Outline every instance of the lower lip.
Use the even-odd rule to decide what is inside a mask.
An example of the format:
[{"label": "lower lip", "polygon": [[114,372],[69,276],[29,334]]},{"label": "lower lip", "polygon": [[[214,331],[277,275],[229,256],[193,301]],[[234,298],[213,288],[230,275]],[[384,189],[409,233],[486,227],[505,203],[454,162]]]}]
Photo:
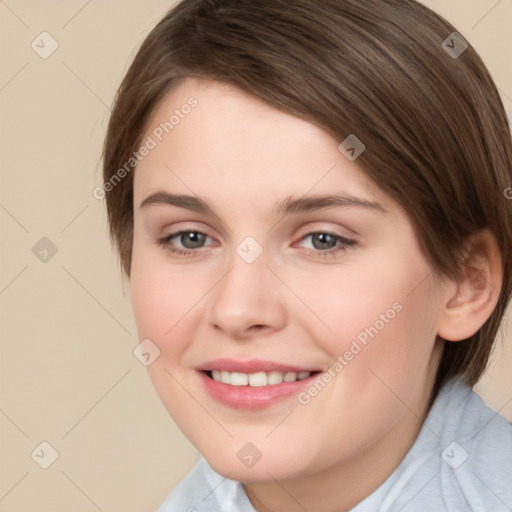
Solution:
[{"label": "lower lip", "polygon": [[235,386],[216,381],[208,376],[205,372],[200,371],[199,375],[202,380],[207,391],[214,399],[223,404],[235,408],[240,409],[257,410],[269,407],[277,402],[298,394],[303,388],[308,386],[318,375],[316,372],[305,379],[292,382],[284,382],[280,384],[256,387],[246,386]]}]

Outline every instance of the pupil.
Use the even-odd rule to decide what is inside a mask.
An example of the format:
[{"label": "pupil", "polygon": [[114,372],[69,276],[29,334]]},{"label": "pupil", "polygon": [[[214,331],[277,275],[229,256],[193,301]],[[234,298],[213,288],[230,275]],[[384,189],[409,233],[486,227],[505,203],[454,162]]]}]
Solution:
[{"label": "pupil", "polygon": [[205,235],[195,232],[191,232],[187,233],[183,233],[181,237],[181,241],[184,247],[191,249],[200,247],[204,244]]},{"label": "pupil", "polygon": [[317,249],[328,249],[333,248],[336,244],[336,240],[331,235],[324,233],[313,234],[312,240],[313,246]]}]

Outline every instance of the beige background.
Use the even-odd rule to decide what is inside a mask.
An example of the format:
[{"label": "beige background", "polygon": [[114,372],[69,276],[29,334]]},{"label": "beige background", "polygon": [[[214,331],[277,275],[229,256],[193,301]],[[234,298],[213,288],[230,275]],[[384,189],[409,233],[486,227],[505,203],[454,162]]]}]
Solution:
[{"label": "beige background", "polygon": [[[132,355],[138,341],[127,293],[123,293],[116,257],[109,246],[103,202],[93,198],[92,189],[100,184],[99,160],[101,145],[114,93],[138,45],[171,4],[162,0],[88,0],[48,1],[0,0],[1,63],[0,74],[1,163],[0,218],[2,241],[0,280],[1,335],[0,384],[0,510],[8,512],[97,512],[151,512],[194,463],[198,455],[169,418],[152,387],[143,365]],[[512,116],[512,76],[510,64],[512,52],[512,0],[433,0],[426,3],[449,19],[481,54],[499,87],[509,112]],[[512,325],[507,326],[492,367],[476,389],[494,409],[512,420]],[[48,31],[60,46],[49,58],[43,60],[30,46],[42,31]],[[58,250],[43,263],[31,250],[45,236]],[[46,470],[37,465],[49,460],[50,449],[38,446],[45,440],[58,452],[58,459]]]}]

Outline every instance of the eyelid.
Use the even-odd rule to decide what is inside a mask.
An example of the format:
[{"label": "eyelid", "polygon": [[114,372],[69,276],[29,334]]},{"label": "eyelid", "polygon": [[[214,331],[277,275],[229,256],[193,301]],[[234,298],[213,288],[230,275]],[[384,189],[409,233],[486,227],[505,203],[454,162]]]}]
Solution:
[{"label": "eyelid", "polygon": [[211,234],[211,228],[204,223],[200,222],[185,222],[176,222],[168,225],[158,230],[164,234],[158,236],[159,238],[168,237],[171,235],[177,235],[178,233],[189,232],[196,232],[201,233],[211,238],[217,238]]},{"label": "eyelid", "polygon": [[312,249],[307,249],[319,253],[326,253],[336,248],[342,246],[344,247],[355,246],[358,242],[352,238],[348,238],[342,235],[325,230],[317,230],[315,231],[310,231],[300,237],[294,242],[292,243],[292,247],[296,246],[299,243],[315,235],[319,234],[323,234],[328,235],[336,239],[339,243],[332,248],[324,250]]},{"label": "eyelid", "polygon": [[[345,226],[337,225],[337,227],[326,227],[326,225],[333,225],[332,222],[311,222],[307,223],[298,230],[297,240],[300,240],[306,236],[311,234],[318,233],[322,233],[329,234],[333,236],[343,238],[347,240],[351,240],[355,238],[354,235],[359,236],[359,233],[350,228]],[[342,232],[345,231],[345,234]]]}]

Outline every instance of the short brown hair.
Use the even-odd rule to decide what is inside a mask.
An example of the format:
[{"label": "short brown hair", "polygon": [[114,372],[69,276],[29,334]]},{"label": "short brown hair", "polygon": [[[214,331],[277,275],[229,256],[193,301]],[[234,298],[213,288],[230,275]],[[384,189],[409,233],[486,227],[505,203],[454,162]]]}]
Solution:
[{"label": "short brown hair", "polygon": [[[457,277],[462,267],[459,252],[466,237],[487,226],[496,237],[501,255],[504,275],[498,303],[492,315],[477,333],[460,343],[445,343],[434,389],[435,395],[445,380],[461,373],[472,386],[486,368],[497,332],[511,295],[512,203],[504,194],[512,184],[512,143],[505,112],[498,91],[481,59],[471,46],[464,50],[452,24],[414,0],[210,0],[183,0],[166,14],[143,42],[116,95],[103,150],[103,177],[107,183],[139,147],[153,109],[180,77],[198,77],[230,84],[276,108],[318,125],[341,141],[353,133],[367,146],[357,162],[368,177],[405,209],[414,224],[425,255],[438,275]],[[105,197],[111,238],[118,252],[124,274],[129,277],[133,234],[133,172],[129,172]],[[460,55],[448,52],[457,42]]]}]

